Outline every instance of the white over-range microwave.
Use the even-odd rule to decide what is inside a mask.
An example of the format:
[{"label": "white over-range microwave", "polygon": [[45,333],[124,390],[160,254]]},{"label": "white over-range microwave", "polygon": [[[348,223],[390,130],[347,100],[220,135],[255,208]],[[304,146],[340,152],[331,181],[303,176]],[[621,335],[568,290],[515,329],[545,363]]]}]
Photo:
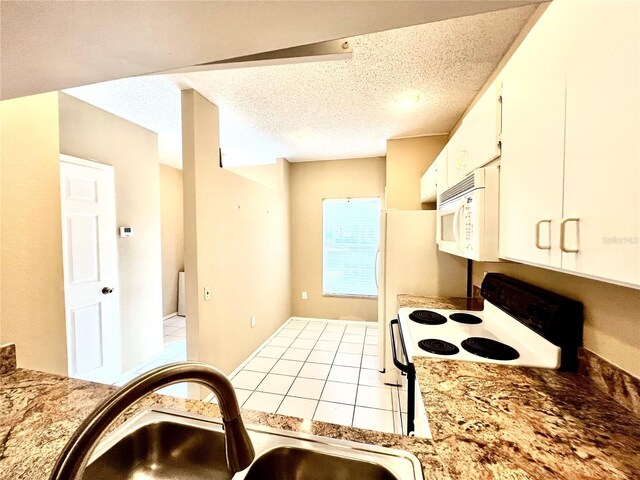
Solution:
[{"label": "white over-range microwave", "polygon": [[484,167],[476,170],[462,180],[438,195],[438,213],[436,233],[438,247],[441,251],[478,261],[498,261],[499,185],[499,167]]}]

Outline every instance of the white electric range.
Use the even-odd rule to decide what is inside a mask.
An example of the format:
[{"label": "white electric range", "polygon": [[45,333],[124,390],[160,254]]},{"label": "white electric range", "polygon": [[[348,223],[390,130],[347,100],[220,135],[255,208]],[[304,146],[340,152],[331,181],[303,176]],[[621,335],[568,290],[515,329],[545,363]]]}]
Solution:
[{"label": "white electric range", "polygon": [[[415,376],[414,358],[426,357],[464,361],[491,363],[517,367],[528,367],[571,370],[577,368],[577,350],[582,338],[582,304],[501,274],[487,274],[482,285],[482,295],[485,300],[483,311],[401,308],[396,319],[390,323],[394,364],[408,376],[408,422],[407,433],[430,437],[428,422]],[[399,326],[399,335],[394,334],[394,324]]]}]

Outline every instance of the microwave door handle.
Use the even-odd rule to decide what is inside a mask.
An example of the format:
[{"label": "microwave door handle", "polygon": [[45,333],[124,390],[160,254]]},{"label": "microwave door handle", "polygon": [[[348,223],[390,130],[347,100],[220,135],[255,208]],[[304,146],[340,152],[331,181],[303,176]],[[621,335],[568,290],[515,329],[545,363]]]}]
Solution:
[{"label": "microwave door handle", "polygon": [[454,214],[453,223],[453,232],[454,240],[460,249],[464,252],[464,248],[462,248],[460,240],[460,214],[465,205],[463,201],[460,206],[457,207]]}]

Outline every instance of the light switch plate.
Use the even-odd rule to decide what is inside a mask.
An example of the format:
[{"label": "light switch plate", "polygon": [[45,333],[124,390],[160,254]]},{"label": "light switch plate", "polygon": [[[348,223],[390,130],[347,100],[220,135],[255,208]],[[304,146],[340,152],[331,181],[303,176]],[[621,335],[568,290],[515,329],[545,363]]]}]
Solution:
[{"label": "light switch plate", "polygon": [[205,301],[209,301],[211,298],[211,290],[209,286],[205,286],[204,289],[204,299]]}]

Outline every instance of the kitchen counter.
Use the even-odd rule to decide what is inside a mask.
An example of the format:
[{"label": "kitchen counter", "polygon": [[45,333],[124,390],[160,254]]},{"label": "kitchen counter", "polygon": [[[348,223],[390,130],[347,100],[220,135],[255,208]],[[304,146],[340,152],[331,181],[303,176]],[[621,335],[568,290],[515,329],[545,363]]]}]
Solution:
[{"label": "kitchen counter", "polygon": [[[32,370],[19,369],[14,372],[0,376],[0,479],[5,480],[35,480],[47,478],[59,453],[80,423],[116,387],[77,380]],[[242,410],[243,419],[247,425],[256,424],[293,431],[405,450],[414,453],[422,464],[426,479],[446,479],[446,469],[436,453],[434,445],[430,440],[406,437],[278,415]],[[153,395],[140,401],[120,418],[123,420],[153,405],[219,418],[221,413],[215,404],[158,395]]]},{"label": "kitchen counter", "polygon": [[[433,440],[406,437],[271,414],[242,410],[245,424],[254,424],[405,450],[415,454],[422,463],[425,479],[524,479],[563,478],[632,479],[640,468],[640,417],[613,400],[583,374],[424,358],[415,361],[417,375],[433,433]],[[112,387],[29,370],[19,370],[0,376],[0,479],[46,479],[57,456],[72,433],[93,408],[112,391]],[[127,418],[152,404],[219,418],[220,413],[216,405],[197,401],[154,395],[139,402],[122,417]],[[481,302],[475,300],[400,295],[401,306],[430,308],[481,309]]]}]

